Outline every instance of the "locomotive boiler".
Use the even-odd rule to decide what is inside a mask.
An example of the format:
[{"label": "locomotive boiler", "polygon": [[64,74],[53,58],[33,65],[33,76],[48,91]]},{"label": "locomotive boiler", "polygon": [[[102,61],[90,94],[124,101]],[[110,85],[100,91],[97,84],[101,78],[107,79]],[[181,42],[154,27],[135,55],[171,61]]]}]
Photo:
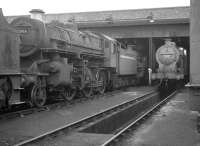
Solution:
[{"label": "locomotive boiler", "polygon": [[156,60],[158,64],[157,72],[152,74],[152,79],[155,80],[160,80],[160,86],[161,88],[165,88],[174,87],[175,84],[179,83],[184,79],[186,72],[185,63],[186,65],[186,57],[183,52],[183,51],[187,51],[182,49],[184,48],[179,48],[177,47],[175,42],[172,42],[171,39],[167,38],[166,40],[165,38],[165,44],[158,48],[156,52]]},{"label": "locomotive boiler", "polygon": [[88,31],[81,32],[75,28],[72,29],[65,25],[61,26],[54,23],[45,23],[42,21],[35,18],[23,17],[19,17],[13,20],[10,26],[6,21],[2,14],[0,17],[1,23],[0,36],[1,46],[0,50],[3,56],[1,59],[0,66],[2,74],[0,74],[0,85],[3,95],[1,98],[5,106],[12,104],[11,101],[26,102],[38,107],[42,106],[50,99],[61,98],[67,100],[72,100],[77,95],[83,95],[90,98],[94,93],[104,93],[105,91],[124,86],[135,85],[137,84],[138,78],[142,78],[143,71],[141,71],[142,66],[146,66],[140,60],[140,54],[133,50],[125,48],[116,40],[106,35],[99,33]]}]

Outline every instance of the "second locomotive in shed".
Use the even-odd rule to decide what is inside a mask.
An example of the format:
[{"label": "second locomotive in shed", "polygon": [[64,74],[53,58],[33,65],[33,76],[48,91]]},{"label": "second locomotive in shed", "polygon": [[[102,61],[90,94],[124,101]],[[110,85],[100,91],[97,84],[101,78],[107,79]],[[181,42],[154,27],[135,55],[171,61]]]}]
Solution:
[{"label": "second locomotive in shed", "polygon": [[169,88],[173,89],[172,88],[176,87],[176,85],[180,85],[184,80],[187,75],[187,65],[186,67],[187,61],[187,52],[184,48],[176,46],[176,43],[171,41],[171,39],[169,38],[167,38],[163,41],[165,41],[165,44],[158,48],[156,52],[156,60],[158,64],[158,67],[156,72],[152,74],[152,79],[155,80],[159,80],[160,82],[160,86],[159,86],[161,90],[168,90]]}]

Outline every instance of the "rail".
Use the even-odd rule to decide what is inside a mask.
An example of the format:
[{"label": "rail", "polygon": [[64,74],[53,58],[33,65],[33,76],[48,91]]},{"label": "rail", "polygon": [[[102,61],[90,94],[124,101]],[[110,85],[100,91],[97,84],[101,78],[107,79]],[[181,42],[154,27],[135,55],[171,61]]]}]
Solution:
[{"label": "rail", "polygon": [[[27,115],[39,112],[46,111],[50,111],[48,110],[53,109],[55,108],[64,106],[79,103],[77,102],[81,102],[85,100],[89,100],[90,99],[82,98],[78,98],[80,99],[76,99],[72,101],[65,101],[61,100],[61,102],[58,102],[47,105],[39,108],[33,107],[22,108],[24,109],[22,110],[21,110],[18,108],[20,110],[7,112],[2,112],[0,115],[0,121],[4,120],[11,119],[19,117],[23,117]],[[98,97],[107,96],[105,97],[113,96],[123,91],[119,90],[115,90],[115,91],[104,93],[106,94],[99,95],[95,95],[94,98]],[[19,104],[18,106],[20,106]]]},{"label": "rail", "polygon": [[138,126],[138,123],[146,117],[150,115],[148,114],[150,114],[156,110],[162,105],[165,103],[178,92],[176,91],[175,91],[167,97],[165,98],[157,104],[155,105],[143,114],[140,116],[135,120],[127,126],[117,133],[103,144],[100,146],[111,146],[115,144],[115,143],[119,141],[118,139],[119,139],[125,135],[125,133],[129,131],[130,128],[131,130],[134,126]]},{"label": "rail", "polygon": [[69,131],[73,131],[72,130],[87,124],[88,123],[92,122],[96,120],[106,116],[112,113],[118,111],[116,110],[121,110],[126,107],[139,101],[150,96],[152,96],[159,93],[155,92],[157,91],[152,91],[144,95],[140,96],[128,101],[126,101],[122,103],[106,109],[105,110],[94,114],[90,116],[88,116],[75,122],[65,125],[54,130],[50,131],[38,136],[28,140],[20,142],[14,146],[22,146],[38,142],[39,141],[46,138],[46,137],[58,134],[61,132],[59,131],[65,131],[66,134],[68,130]]}]

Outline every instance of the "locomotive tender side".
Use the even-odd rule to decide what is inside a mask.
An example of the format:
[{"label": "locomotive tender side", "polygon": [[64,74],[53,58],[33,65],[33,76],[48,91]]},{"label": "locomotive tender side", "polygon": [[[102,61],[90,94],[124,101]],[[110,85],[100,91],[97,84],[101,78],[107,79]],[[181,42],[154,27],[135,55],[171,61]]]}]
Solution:
[{"label": "locomotive tender side", "polygon": [[21,77],[20,71],[19,52],[19,45],[20,41],[17,33],[7,22],[3,15],[2,10],[0,7],[0,56],[1,54],[0,61],[0,108],[4,107],[9,105],[9,102],[20,102],[20,75]]}]

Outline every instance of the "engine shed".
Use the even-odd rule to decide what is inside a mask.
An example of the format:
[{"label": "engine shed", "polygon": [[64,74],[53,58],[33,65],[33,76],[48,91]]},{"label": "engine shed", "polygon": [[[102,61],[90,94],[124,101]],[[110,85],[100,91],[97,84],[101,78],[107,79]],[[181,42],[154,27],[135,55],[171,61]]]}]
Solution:
[{"label": "engine shed", "polygon": [[[80,30],[88,30],[97,31],[108,35],[115,38],[123,44],[139,51],[147,58],[147,63],[148,68],[150,68],[154,71],[156,68],[155,56],[155,52],[164,42],[164,38],[171,38],[176,43],[178,47],[183,48],[187,50],[187,54],[189,54],[189,7],[177,7],[173,8],[161,8],[151,9],[129,10],[120,11],[100,12],[88,13],[86,14],[82,13],[82,19],[86,15],[85,20],[81,19],[79,20],[80,17],[76,17],[74,14],[75,23],[76,22]],[[91,17],[92,13],[94,17]]]},{"label": "engine shed", "polygon": [[[103,33],[111,37],[116,39],[120,42],[127,47],[131,48],[140,52],[145,57],[147,61],[146,65],[146,69],[151,68],[154,72],[157,66],[155,58],[155,53],[158,48],[164,43],[164,38],[172,38],[172,39],[180,49],[186,50],[186,54],[189,59],[190,50],[189,52],[190,45],[189,36],[190,32],[189,27],[190,7],[170,7],[168,8],[139,9],[137,10],[123,10],[111,11],[91,12],[70,13],[54,14],[45,14],[44,19],[45,22],[49,22],[56,21],[66,24],[70,23],[77,27],[80,31],[84,31],[89,30],[91,31]],[[10,21],[15,18],[11,16],[6,18]],[[185,66],[187,66],[187,71],[189,75],[189,63]]]}]

